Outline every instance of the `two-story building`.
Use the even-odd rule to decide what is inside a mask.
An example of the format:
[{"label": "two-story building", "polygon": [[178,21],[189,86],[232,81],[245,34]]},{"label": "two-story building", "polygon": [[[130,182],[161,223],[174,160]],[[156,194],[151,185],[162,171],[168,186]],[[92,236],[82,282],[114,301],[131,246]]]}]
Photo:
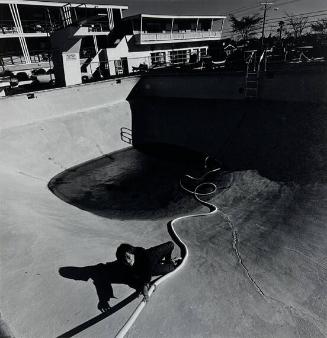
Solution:
[{"label": "two-story building", "polygon": [[112,5],[105,1],[96,2],[81,0],[80,1],[46,0],[0,0],[0,58],[3,66],[8,66],[22,63],[27,64],[39,63],[43,61],[48,61],[49,57],[48,54],[52,49],[50,38],[51,33],[59,29],[72,25],[77,25],[85,28],[79,30],[78,34],[81,39],[81,56],[86,57],[90,56],[90,48],[92,49],[91,55],[95,54],[102,48],[107,48],[107,38],[117,24],[121,23],[122,17],[122,11],[128,8],[128,6]]},{"label": "two-story building", "polygon": [[119,72],[130,72],[137,69],[142,65],[150,67],[165,65],[179,64],[198,61],[207,54],[209,44],[215,41],[221,40],[225,16],[187,16],[159,15],[140,14],[123,18],[124,35],[115,46],[107,49],[107,56],[109,61],[111,74]]},{"label": "two-story building", "polygon": [[56,81],[58,85],[68,85],[81,83],[81,77],[89,79],[97,75],[98,79],[121,75],[127,75],[141,69],[188,63],[195,63],[207,54],[209,45],[221,40],[225,16],[216,15],[202,16],[153,15],[145,14],[123,17],[123,12],[128,6],[113,5],[107,0],[75,0],[71,2],[64,0],[0,0],[0,60],[4,69],[20,63],[25,65],[25,69],[30,68],[36,63],[38,67],[42,62],[55,69]]}]

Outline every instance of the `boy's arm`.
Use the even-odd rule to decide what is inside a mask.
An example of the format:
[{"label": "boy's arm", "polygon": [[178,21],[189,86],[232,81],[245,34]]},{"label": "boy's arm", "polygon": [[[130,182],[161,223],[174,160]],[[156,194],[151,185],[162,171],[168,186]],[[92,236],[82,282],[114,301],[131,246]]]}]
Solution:
[{"label": "boy's arm", "polygon": [[100,279],[98,280],[94,280],[94,284],[96,288],[97,293],[99,300],[98,305],[98,309],[102,312],[106,311],[110,309],[110,305],[109,304],[110,298],[113,298],[113,289],[111,284]]},{"label": "boy's arm", "polygon": [[107,270],[106,272],[106,267],[104,264],[100,264],[96,267],[98,268],[96,272],[92,275],[93,282],[95,286],[99,300],[98,305],[98,309],[102,312],[106,311],[110,309],[110,307],[109,303],[110,299],[114,297],[113,293],[113,289],[111,284],[110,281],[106,278]]},{"label": "boy's arm", "polygon": [[143,296],[144,296],[144,300],[147,302],[149,299],[149,295],[148,291],[150,287],[150,285],[148,284],[144,284],[142,292]]}]

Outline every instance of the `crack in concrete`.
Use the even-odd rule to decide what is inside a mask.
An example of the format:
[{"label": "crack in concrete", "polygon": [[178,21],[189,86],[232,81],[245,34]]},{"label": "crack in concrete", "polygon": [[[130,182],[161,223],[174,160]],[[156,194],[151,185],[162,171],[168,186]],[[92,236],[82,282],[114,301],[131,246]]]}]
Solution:
[{"label": "crack in concrete", "polygon": [[[220,210],[218,209],[218,213],[225,219],[229,226],[232,232],[233,241],[232,246],[240,264],[244,270],[247,276],[258,292],[263,296],[266,301],[272,301],[276,303],[284,308],[291,313],[292,312],[301,317],[307,319],[312,322],[314,322],[319,329],[325,335],[327,331],[327,326],[324,320],[323,320],[318,316],[309,311],[305,308],[299,304],[286,303],[268,294],[261,288],[253,277],[246,265],[245,265],[239,250],[238,247],[238,233],[234,226],[234,225],[229,216]],[[285,248],[289,250],[297,252],[298,254],[302,254],[301,253],[289,248]],[[316,264],[323,268],[319,263],[312,261]]]},{"label": "crack in concrete", "polygon": [[[194,196],[196,200],[210,208],[214,208],[216,212],[222,216],[229,226],[232,234],[232,246],[236,256],[240,265],[244,270],[247,277],[254,286],[258,293],[264,297],[265,297],[265,294],[254,278],[245,264],[240,253],[238,246],[239,241],[238,238],[238,233],[232,221],[229,216],[222,211],[214,204],[209,204],[198,197],[201,196],[207,196],[216,192],[218,188],[216,184],[212,182],[205,182],[205,181],[196,186],[194,191],[187,188],[182,184],[180,185],[184,190],[190,193]],[[209,174],[216,173],[222,174],[227,173],[218,168],[208,171],[199,178],[194,177],[190,175],[185,175],[185,177],[195,181],[203,181]],[[214,187],[209,193],[202,193],[198,192],[199,188],[205,185]],[[204,169],[208,169],[208,162],[210,158],[206,157],[204,161]],[[229,188],[230,186],[221,188],[224,189]]]},{"label": "crack in concrete", "polygon": [[36,176],[34,176],[30,174],[20,171],[18,171],[19,174],[35,179],[42,181],[46,181],[46,180]]},{"label": "crack in concrete", "polygon": [[258,293],[264,297],[265,297],[265,294],[261,287],[258,284],[254,278],[245,264],[240,253],[238,246],[239,241],[238,237],[238,233],[234,226],[234,225],[229,216],[223,212],[219,209],[218,208],[218,213],[223,217],[228,224],[232,233],[232,246],[239,263],[245,272],[247,277],[254,286]]},{"label": "crack in concrete", "polygon": [[105,154],[102,150],[99,144],[97,143],[95,143],[96,147],[100,153],[101,155],[105,156]]}]

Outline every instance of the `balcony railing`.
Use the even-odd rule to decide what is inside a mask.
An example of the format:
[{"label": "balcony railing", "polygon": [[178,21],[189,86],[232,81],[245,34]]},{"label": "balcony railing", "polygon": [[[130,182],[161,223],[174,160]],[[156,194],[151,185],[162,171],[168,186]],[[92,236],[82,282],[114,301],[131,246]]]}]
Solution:
[{"label": "balcony railing", "polygon": [[[53,22],[50,24],[47,22],[32,20],[28,20],[26,21],[22,21],[22,26],[23,34],[45,34],[64,27],[62,23],[58,22]],[[80,31],[87,35],[93,33],[104,34],[108,34],[110,31],[108,23],[104,22],[96,22],[79,24],[74,22],[73,25],[79,25],[84,28]],[[17,27],[12,22],[0,21],[0,34],[3,38],[6,35],[19,34]]]},{"label": "balcony railing", "polygon": [[[22,29],[24,34],[29,33],[41,34],[45,34],[51,31],[52,29],[52,24],[51,26],[48,22],[29,20],[27,21],[23,21],[22,24]],[[0,35],[17,34],[18,36],[19,32],[18,29],[13,22],[0,21]]]},{"label": "balcony railing", "polygon": [[193,32],[189,32],[155,33],[146,33],[144,32],[140,34],[136,34],[136,40],[138,43],[157,42],[163,42],[181,40],[193,40],[216,39],[221,39],[222,31],[201,31],[197,32]]},{"label": "balcony railing", "polygon": [[[25,58],[22,54],[11,52],[8,52],[4,53],[0,53],[0,65],[8,66],[21,64],[25,64],[26,62]],[[52,55],[48,50],[29,50],[30,58],[31,63],[51,63]]]}]

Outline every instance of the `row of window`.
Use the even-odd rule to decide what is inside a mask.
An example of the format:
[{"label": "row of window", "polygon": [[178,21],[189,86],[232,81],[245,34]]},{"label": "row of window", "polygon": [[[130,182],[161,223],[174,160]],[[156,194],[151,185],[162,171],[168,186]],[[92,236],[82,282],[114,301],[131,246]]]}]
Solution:
[{"label": "row of window", "polygon": [[174,50],[166,52],[169,53],[163,52],[155,52],[151,53],[151,61],[152,65],[164,64],[169,63],[173,64],[182,63],[195,62],[199,61],[202,57],[206,55],[207,51],[206,48],[201,48],[197,49],[192,49]]}]

